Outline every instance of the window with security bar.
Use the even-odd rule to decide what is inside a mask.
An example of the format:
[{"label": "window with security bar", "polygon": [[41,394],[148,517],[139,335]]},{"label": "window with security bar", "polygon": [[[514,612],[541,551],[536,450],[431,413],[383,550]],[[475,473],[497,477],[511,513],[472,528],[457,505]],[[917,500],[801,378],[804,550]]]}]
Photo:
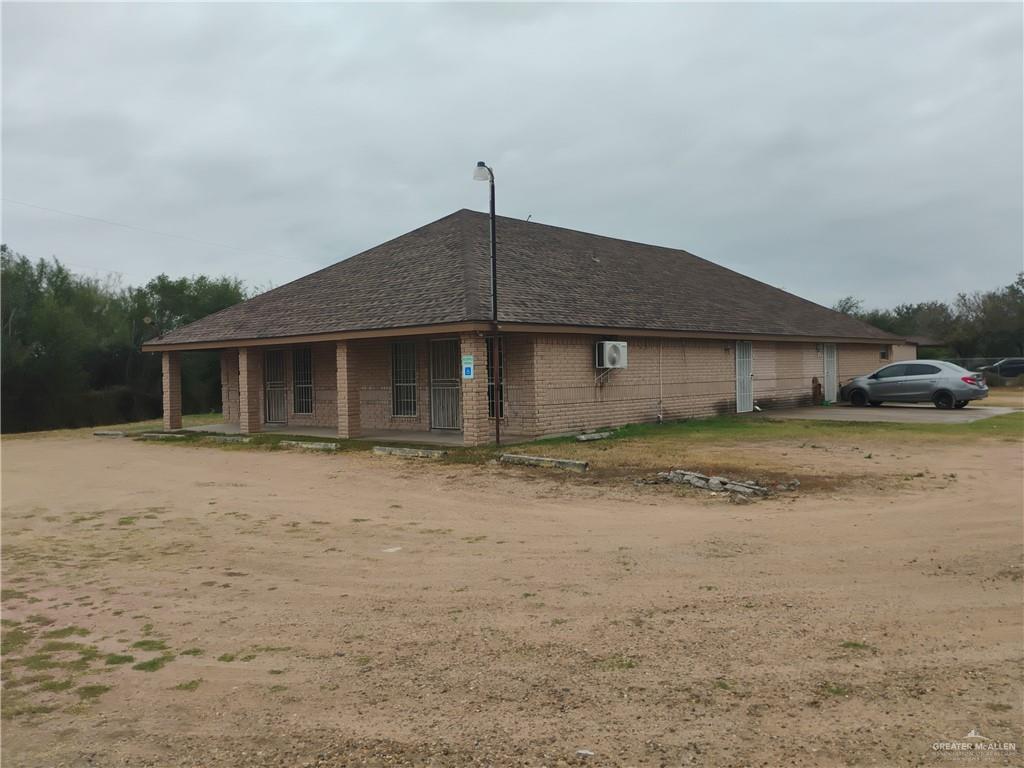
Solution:
[{"label": "window with security bar", "polygon": [[297,414],[313,414],[313,380],[311,348],[299,348],[292,351],[293,376],[293,412]]},{"label": "window with security bar", "polygon": [[[486,338],[487,370],[488,414],[490,418],[495,418],[495,401],[497,401],[500,418],[504,418],[506,414],[506,407],[505,389],[507,372],[506,368],[504,342],[502,338],[498,337],[498,359],[500,386],[496,387],[494,373],[495,372],[493,351],[494,347],[494,337]],[[494,396],[497,388],[497,398]]]},{"label": "window with security bar", "polygon": [[396,342],[391,345],[392,357],[391,373],[392,377],[392,416],[417,416],[416,367],[416,347],[415,342]]}]

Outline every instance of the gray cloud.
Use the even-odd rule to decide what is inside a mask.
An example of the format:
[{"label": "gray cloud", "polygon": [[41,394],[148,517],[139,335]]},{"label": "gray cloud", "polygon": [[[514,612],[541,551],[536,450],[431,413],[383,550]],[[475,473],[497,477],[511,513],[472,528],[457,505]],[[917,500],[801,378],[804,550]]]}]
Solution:
[{"label": "gray cloud", "polygon": [[484,209],[486,189],[469,178],[476,159],[487,159],[497,170],[500,212],[603,234],[680,247],[825,304],[850,293],[876,305],[953,296],[956,292],[1006,284],[1022,266],[1022,103],[1024,59],[1021,5],[808,4],[786,5],[331,5],[189,4],[81,5],[4,4],[3,13],[3,197],[241,247],[244,252],[175,240],[8,204],[3,205],[3,239],[31,256],[56,255],[79,268],[120,272],[133,283],[157,274],[229,273],[261,285],[284,282],[463,207]]}]

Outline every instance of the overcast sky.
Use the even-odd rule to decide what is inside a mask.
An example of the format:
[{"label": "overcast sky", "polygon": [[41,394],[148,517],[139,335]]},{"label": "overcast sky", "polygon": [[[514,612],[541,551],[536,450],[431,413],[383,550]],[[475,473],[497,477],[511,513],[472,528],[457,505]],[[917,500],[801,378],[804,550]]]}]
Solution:
[{"label": "overcast sky", "polygon": [[[679,247],[827,305],[850,293],[877,307],[1006,285],[1022,267],[1022,111],[1022,5],[883,4],[715,5],[276,5],[240,4],[51,5],[3,3],[3,241],[34,258],[54,255],[86,274],[121,273],[128,284],[158,275],[231,274],[263,287],[280,284],[464,207],[486,210],[486,186],[470,179],[478,158],[495,166],[499,213],[632,240]],[[11,200],[209,242],[202,244],[31,208]]]}]

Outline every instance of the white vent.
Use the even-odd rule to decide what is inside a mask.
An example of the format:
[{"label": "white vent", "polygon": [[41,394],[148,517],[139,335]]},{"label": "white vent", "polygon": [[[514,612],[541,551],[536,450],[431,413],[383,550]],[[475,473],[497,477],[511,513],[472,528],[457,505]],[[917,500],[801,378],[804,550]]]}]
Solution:
[{"label": "white vent", "polygon": [[599,341],[595,347],[595,364],[598,369],[610,369],[627,368],[627,343],[622,341]]}]

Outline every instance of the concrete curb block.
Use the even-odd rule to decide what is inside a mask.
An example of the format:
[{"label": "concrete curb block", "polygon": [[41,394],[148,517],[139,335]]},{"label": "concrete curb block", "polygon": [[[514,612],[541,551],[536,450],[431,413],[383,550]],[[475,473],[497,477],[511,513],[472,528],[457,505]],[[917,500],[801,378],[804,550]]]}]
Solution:
[{"label": "concrete curb block", "polygon": [[511,454],[503,454],[500,458],[500,462],[513,464],[559,468],[577,472],[586,472],[589,468],[589,462],[574,460]]},{"label": "concrete curb block", "polygon": [[435,449],[425,449],[385,446],[376,446],[372,449],[374,454],[383,455],[390,455],[408,458],[441,458],[447,456],[447,451]]},{"label": "concrete curb block", "polygon": [[248,443],[252,441],[251,437],[231,435],[204,435],[203,439],[221,443]]},{"label": "concrete curb block", "polygon": [[337,443],[315,442],[311,442],[287,440],[281,440],[277,445],[293,448],[297,448],[305,450],[328,450],[333,451],[338,449]]},{"label": "concrete curb block", "polygon": [[583,442],[604,439],[608,438],[612,436],[612,432],[599,432],[597,433],[593,433],[577,435],[575,439]]},{"label": "concrete curb block", "polygon": [[144,433],[140,435],[141,439],[149,440],[185,439],[188,435],[173,433]]},{"label": "concrete curb block", "polygon": [[110,430],[98,430],[93,432],[93,436],[104,437],[124,437],[126,433],[124,431]]}]

